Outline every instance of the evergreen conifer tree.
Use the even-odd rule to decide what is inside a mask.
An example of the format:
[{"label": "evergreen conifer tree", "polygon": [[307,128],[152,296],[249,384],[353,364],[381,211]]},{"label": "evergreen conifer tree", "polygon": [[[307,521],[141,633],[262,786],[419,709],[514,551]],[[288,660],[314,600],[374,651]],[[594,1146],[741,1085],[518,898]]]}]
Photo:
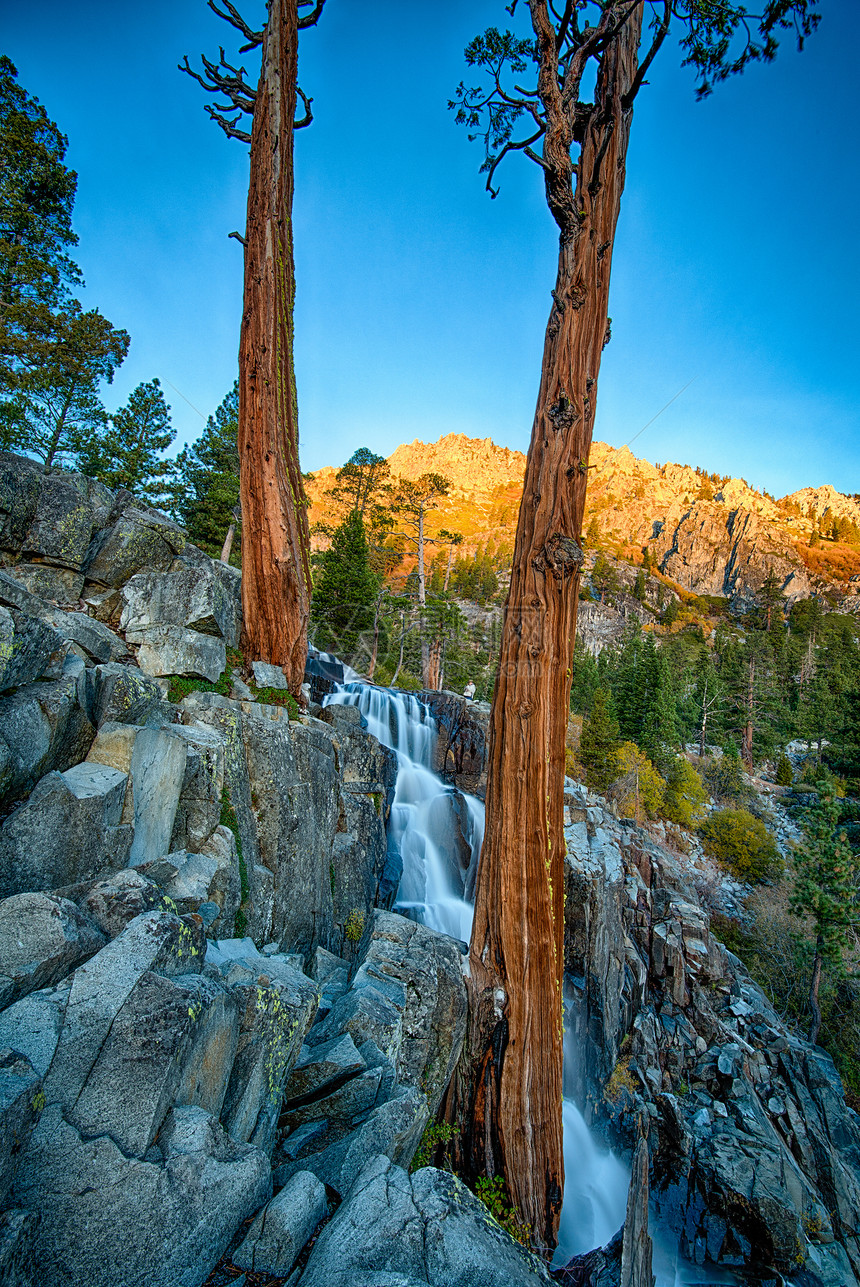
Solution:
[{"label": "evergreen conifer tree", "polygon": [[175,462],[166,460],[160,455],[173,441],[174,433],[171,427],[170,414],[159,380],[154,378],[151,382],[139,384],[130,396],[128,403],[109,418],[109,428],[98,438],[93,440],[79,453],[78,464],[84,473],[97,479],[113,490],[125,488],[159,507],[169,503],[167,481]]},{"label": "evergreen conifer tree", "polygon": [[373,629],[378,579],[370,569],[368,544],[362,519],[358,511],[353,508],[335,531],[330,548],[319,557],[320,569],[316,580],[311,613],[315,644],[320,649],[333,652],[346,661],[354,658],[362,636]]},{"label": "evergreen conifer tree", "polygon": [[[184,448],[177,459],[174,473],[172,513],[185,527],[193,541],[213,557],[220,557],[228,530],[238,512],[239,500],[239,460],[237,446],[238,414],[238,380],[208,421],[202,435],[189,447]],[[238,565],[241,557],[240,541],[233,542],[230,561]]]},{"label": "evergreen conifer tree", "polygon": [[811,1020],[808,1040],[814,1045],[817,1041],[822,1020],[818,997],[823,967],[826,963],[837,970],[843,969],[843,954],[860,922],[860,863],[849,845],[844,830],[838,830],[841,806],[831,793],[824,793],[817,804],[806,813],[806,840],[794,855],[794,886],[790,906],[794,915],[811,920],[814,939],[813,963],[809,997]]},{"label": "evergreen conifer tree", "polygon": [[584,722],[579,747],[579,758],[586,770],[589,786],[598,791],[605,791],[616,777],[618,772],[619,730],[618,722],[612,710],[610,696],[604,689],[598,689],[594,695],[590,714]]},{"label": "evergreen conifer tree", "polygon": [[130,338],[94,309],[85,311],[71,296],[70,287],[84,285],[80,271],[67,252],[78,240],[70,225],[78,176],[65,165],[67,141],[38,102],[18,84],[16,68],[8,58],[0,55],[0,445],[39,457],[47,468],[85,448],[103,429],[107,420],[99,391],[102,380],[109,383],[127,353]]},{"label": "evergreen conifer tree", "polygon": [[677,746],[679,741],[676,706],[670,669],[666,657],[658,656],[655,661],[639,743],[654,764],[664,773],[672,759],[673,748]]}]

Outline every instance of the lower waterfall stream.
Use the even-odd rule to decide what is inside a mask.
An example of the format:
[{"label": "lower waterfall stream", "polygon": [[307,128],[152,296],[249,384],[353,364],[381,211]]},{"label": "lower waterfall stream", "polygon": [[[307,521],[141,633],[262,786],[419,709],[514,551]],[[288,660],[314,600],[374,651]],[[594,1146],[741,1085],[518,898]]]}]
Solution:
[{"label": "lower waterfall stream", "polygon": [[[356,705],[366,722],[368,731],[397,755],[398,770],[388,836],[399,849],[404,867],[394,908],[433,929],[469,943],[473,912],[470,900],[484,832],[484,805],[480,800],[444,783],[432,768],[437,735],[436,722],[427,705],[411,694],[372,686],[345,667],[346,681],[325,697],[325,704]],[[565,1025],[565,1097],[563,1101],[564,1197],[554,1267],[561,1267],[574,1256],[607,1244],[624,1223],[631,1169],[598,1141],[569,1092],[575,1056],[572,1025]],[[680,1287],[684,1284],[719,1281],[714,1275],[684,1264],[660,1232],[652,1229],[654,1270],[657,1287]]]}]

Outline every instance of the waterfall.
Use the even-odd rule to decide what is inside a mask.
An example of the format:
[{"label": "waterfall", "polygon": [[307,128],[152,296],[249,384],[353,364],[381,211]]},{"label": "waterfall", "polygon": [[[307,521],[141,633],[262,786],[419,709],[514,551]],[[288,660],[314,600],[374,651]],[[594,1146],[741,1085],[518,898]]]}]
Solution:
[{"label": "waterfall", "polygon": [[[402,858],[403,870],[395,908],[431,928],[467,943],[470,937],[473,912],[471,900],[484,829],[484,803],[446,784],[431,770],[438,729],[429,707],[411,694],[379,688],[362,681],[355,672],[345,667],[345,682],[325,698],[325,703],[358,706],[370,733],[397,755],[398,771],[388,831]],[[557,1268],[574,1256],[608,1243],[624,1223],[631,1169],[599,1144],[572,1097],[577,1053],[573,1038],[574,1024],[566,1022],[563,1115],[565,1185],[558,1246],[553,1262]],[[687,1283],[737,1281],[730,1275],[721,1279],[687,1265],[678,1258],[675,1240],[653,1230],[656,1287],[681,1287]]]},{"label": "waterfall", "polygon": [[427,705],[410,694],[382,689],[351,679],[326,697],[326,704],[356,705],[366,721],[368,731],[397,755],[398,769],[388,831],[389,839],[399,850],[404,865],[395,908],[431,928],[468,943],[473,913],[466,894],[471,892],[484,829],[484,807],[481,801],[447,785],[431,770],[437,735],[436,723]]}]

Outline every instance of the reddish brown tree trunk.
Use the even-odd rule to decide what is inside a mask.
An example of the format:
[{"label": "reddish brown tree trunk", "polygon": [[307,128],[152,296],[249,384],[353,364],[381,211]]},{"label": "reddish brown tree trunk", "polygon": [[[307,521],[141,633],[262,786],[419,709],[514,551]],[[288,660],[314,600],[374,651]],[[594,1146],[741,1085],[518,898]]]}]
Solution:
[{"label": "reddish brown tree trunk", "polygon": [[642,13],[640,4],[602,55],[594,104],[585,123],[575,191],[571,179],[572,110],[562,103],[555,71],[554,32],[544,2],[530,0],[541,59],[539,89],[549,120],[544,147],[548,204],[561,230],[558,275],[546,336],[540,386],[521,503],[490,728],[486,832],[477,878],[474,926],[470,950],[472,1003],[466,1060],[453,1091],[452,1110],[465,1125],[464,1168],[474,1174],[505,1174],[512,1201],[538,1244],[555,1245],[562,1195],[562,1008],[564,879],[563,788],[565,741],[581,560],[580,538],[600,360],[606,333],[611,254],[623,187],[631,110],[623,101],[635,77]]},{"label": "reddish brown tree trunk", "polygon": [[262,69],[253,120],[245,260],[244,305],[240,345],[239,422],[240,487],[243,529],[242,554],[243,647],[248,660],[264,660],[283,667],[292,694],[299,695],[305,666],[310,595],[309,538],[304,491],[298,456],[297,408],[293,361],[294,274],[291,217],[293,190],[293,128],[296,100],[297,46],[297,0],[272,0],[263,45]]}]

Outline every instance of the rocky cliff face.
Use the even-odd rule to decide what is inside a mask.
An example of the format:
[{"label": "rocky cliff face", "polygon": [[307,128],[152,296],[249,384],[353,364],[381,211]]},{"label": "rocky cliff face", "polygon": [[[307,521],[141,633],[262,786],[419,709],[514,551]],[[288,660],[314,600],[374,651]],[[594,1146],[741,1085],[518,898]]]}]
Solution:
[{"label": "rocky cliff face", "polygon": [[692,867],[643,829],[608,815],[601,801],[570,781],[566,793],[567,886],[565,956],[572,1002],[569,1017],[583,1055],[578,1093],[591,1120],[629,1151],[636,1147],[643,1113],[648,1123],[652,1199],[662,1221],[678,1236],[682,1253],[696,1266],[713,1259],[761,1282],[783,1274],[810,1284],[851,1284],[860,1275],[860,1123],[844,1101],[840,1079],[829,1056],[790,1033],[739,962],[711,933],[707,911],[700,904]]},{"label": "rocky cliff face", "polygon": [[[653,565],[671,580],[696,593],[744,599],[754,593],[773,570],[791,601],[822,590],[840,599],[853,612],[860,604],[860,548],[826,541],[810,552],[809,541],[814,523],[829,509],[832,515],[860,524],[860,502],[828,486],[806,488],[777,501],[751,488],[742,479],[713,479],[686,465],[668,464],[659,467],[637,458],[626,447],[617,449],[596,441],[591,447],[585,529],[595,520],[603,543],[638,563],[647,547]],[[441,473],[451,481],[451,494],[428,519],[430,535],[443,527],[465,534],[464,552],[491,541],[512,546],[526,461],[523,454],[453,433],[432,444],[416,442],[398,447],[388,460],[393,475],[414,479],[427,472]],[[324,492],[334,484],[335,469],[323,469],[309,487],[312,522],[332,516]]]},{"label": "rocky cliff face", "polygon": [[[462,1045],[467,1018],[462,946],[387,910],[399,874],[384,829],[393,796],[395,759],[363,730],[357,709],[337,706],[289,719],[286,707],[259,702],[233,648],[239,629],[237,577],[193,548],[165,517],[71,475],[43,475],[29,461],[0,457],[0,1037],[0,1286],[14,1287],[200,1287],[216,1265],[213,1287],[234,1281],[242,1271],[297,1287],[438,1287],[550,1283],[546,1269],[517,1246],[455,1177],[434,1169],[404,1170],[441,1099]],[[695,1264],[717,1259],[770,1281],[787,1273],[811,1287],[857,1282],[860,1268],[860,1134],[829,1059],[788,1032],[735,960],[713,937],[690,873],[667,847],[567,782],[566,964],[586,1071],[578,1088],[592,1119],[649,1169],[658,1207]],[[452,782],[482,790],[488,708],[438,693],[439,768]],[[634,1198],[624,1244],[643,1249],[644,1204]],[[647,1153],[630,1125],[648,1118]]]},{"label": "rocky cliff face", "polygon": [[[339,706],[290,719],[286,707],[261,703],[237,670],[240,617],[237,575],[195,549],[165,517],[74,475],[44,475],[31,461],[0,457],[0,947],[0,1284],[4,1287],[198,1287],[233,1242],[227,1280],[243,1268],[284,1282],[309,1239],[372,1166],[387,1171],[386,1192],[410,1182],[404,1175],[428,1118],[436,1111],[462,1044],[467,1014],[460,945],[385,910],[399,876],[385,836],[396,771],[395,756],[364,731],[358,710]],[[409,1281],[465,1284],[503,1263],[522,1284],[546,1282],[545,1273],[485,1219],[473,1237],[475,1199],[431,1170],[411,1193],[427,1239],[437,1235],[461,1268],[448,1277],[443,1260]],[[312,1272],[329,1283],[340,1273],[352,1284],[392,1264],[389,1240],[365,1231],[360,1263],[339,1251],[334,1265],[319,1251]],[[385,1192],[370,1204],[384,1224]],[[257,1212],[244,1240],[236,1232]]]}]

